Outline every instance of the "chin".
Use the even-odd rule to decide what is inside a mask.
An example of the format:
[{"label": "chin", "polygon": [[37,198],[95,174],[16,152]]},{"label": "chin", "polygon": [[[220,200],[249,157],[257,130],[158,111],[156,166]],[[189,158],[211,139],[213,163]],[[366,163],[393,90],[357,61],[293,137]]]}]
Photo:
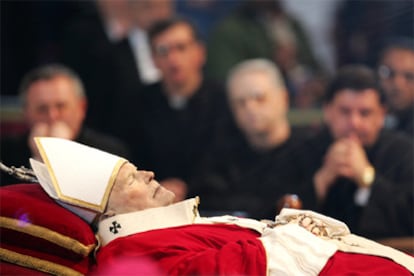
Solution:
[{"label": "chin", "polygon": [[175,198],[175,194],[171,191],[162,187],[160,190],[160,195],[159,202],[162,202],[162,206],[166,206],[171,204],[174,203]]},{"label": "chin", "polygon": [[174,203],[175,201],[176,196],[175,193],[174,193],[170,191],[168,191],[171,195],[168,201],[167,205],[170,205]]}]

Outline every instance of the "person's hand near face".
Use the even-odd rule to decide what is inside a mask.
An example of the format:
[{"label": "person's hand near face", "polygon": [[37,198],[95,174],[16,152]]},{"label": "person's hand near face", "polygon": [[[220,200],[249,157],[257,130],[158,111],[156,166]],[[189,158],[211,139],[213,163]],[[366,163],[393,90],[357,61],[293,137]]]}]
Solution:
[{"label": "person's hand near face", "polygon": [[28,88],[25,99],[24,112],[25,118],[27,123],[30,128],[30,133],[28,139],[28,143],[32,153],[32,157],[39,159],[39,154],[36,146],[33,141],[33,137],[57,137],[72,140],[76,139],[81,129],[85,117],[87,104],[84,96],[80,94],[76,85],[73,80],[65,76],[58,75],[50,79],[40,80],[32,83]]},{"label": "person's hand near face", "polygon": [[139,170],[131,163],[125,163],[121,168],[117,176],[108,201],[107,210],[106,214],[118,214],[142,210],[150,208],[165,206],[169,205],[174,202],[175,194],[162,186],[154,179],[154,172]]},{"label": "person's hand near face", "polygon": [[28,141],[29,146],[32,153],[32,157],[36,159],[41,160],[37,147],[34,141],[34,137],[55,137],[62,138],[70,140],[73,140],[75,136],[72,129],[63,121],[57,121],[50,124],[43,122],[39,122],[33,125],[31,129],[29,134]]}]

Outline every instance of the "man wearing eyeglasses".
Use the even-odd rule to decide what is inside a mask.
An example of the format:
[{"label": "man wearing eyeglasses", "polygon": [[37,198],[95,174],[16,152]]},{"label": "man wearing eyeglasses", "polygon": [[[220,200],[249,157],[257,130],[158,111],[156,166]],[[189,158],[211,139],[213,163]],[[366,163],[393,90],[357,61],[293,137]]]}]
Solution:
[{"label": "man wearing eyeglasses", "polygon": [[[127,113],[124,117],[132,120],[128,125],[132,125],[134,130],[126,132],[125,139],[130,141],[134,151],[134,161],[146,169],[157,171],[162,185],[175,192],[177,201],[185,198],[186,190],[186,184],[194,168],[208,150],[209,144],[213,139],[218,120],[223,118],[223,111],[226,107],[224,88],[221,84],[211,83],[204,78],[203,69],[206,57],[205,47],[200,39],[196,28],[186,19],[178,17],[157,22],[149,29],[148,34],[154,63],[161,73],[161,80],[144,88],[143,93],[134,100],[129,99],[124,108]],[[131,110],[135,115],[131,116]]]},{"label": "man wearing eyeglasses", "polygon": [[408,134],[412,137],[414,137],[414,39],[405,38],[396,40],[389,44],[383,51],[379,60],[378,73],[381,81],[381,85],[384,90],[389,110],[389,114],[386,125],[388,127]]}]

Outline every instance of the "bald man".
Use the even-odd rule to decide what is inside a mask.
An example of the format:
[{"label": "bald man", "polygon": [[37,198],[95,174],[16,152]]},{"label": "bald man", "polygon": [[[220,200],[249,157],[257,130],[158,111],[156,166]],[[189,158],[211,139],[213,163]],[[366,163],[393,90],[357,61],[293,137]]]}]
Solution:
[{"label": "bald man", "polygon": [[299,150],[304,133],[290,126],[287,116],[289,105],[288,93],[278,68],[273,62],[265,59],[251,59],[234,66],[227,79],[227,91],[228,101],[234,122],[235,129],[222,134],[221,139],[217,141],[214,149],[200,168],[200,172],[195,176],[194,185],[197,186],[195,194],[199,194],[203,199],[202,211],[221,211],[237,213],[258,219],[274,217],[277,207],[277,201],[285,194],[295,192],[295,183],[299,183],[297,171],[295,164],[295,155]]}]

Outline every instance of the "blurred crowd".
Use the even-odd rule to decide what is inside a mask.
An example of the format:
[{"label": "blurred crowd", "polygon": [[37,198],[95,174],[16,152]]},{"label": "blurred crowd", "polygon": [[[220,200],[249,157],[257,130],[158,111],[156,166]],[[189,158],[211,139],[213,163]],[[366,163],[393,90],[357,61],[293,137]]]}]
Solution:
[{"label": "blurred crowd", "polygon": [[[1,160],[11,166],[29,165],[28,157],[39,158],[32,140],[33,136],[54,136],[75,140],[126,157],[142,169],[154,171],[161,184],[175,192],[178,201],[197,194],[201,196],[201,211],[210,214],[229,212],[243,216],[272,219],[282,206],[312,209],[345,221],[353,232],[375,238],[414,236],[414,143],[414,1],[314,0],[93,0],[88,1],[0,1],[1,23],[1,96],[19,97],[26,129],[20,133],[1,132]],[[317,109],[323,118],[318,126],[293,126],[288,117],[289,111]],[[9,177],[2,174],[1,185],[16,183]]]}]

